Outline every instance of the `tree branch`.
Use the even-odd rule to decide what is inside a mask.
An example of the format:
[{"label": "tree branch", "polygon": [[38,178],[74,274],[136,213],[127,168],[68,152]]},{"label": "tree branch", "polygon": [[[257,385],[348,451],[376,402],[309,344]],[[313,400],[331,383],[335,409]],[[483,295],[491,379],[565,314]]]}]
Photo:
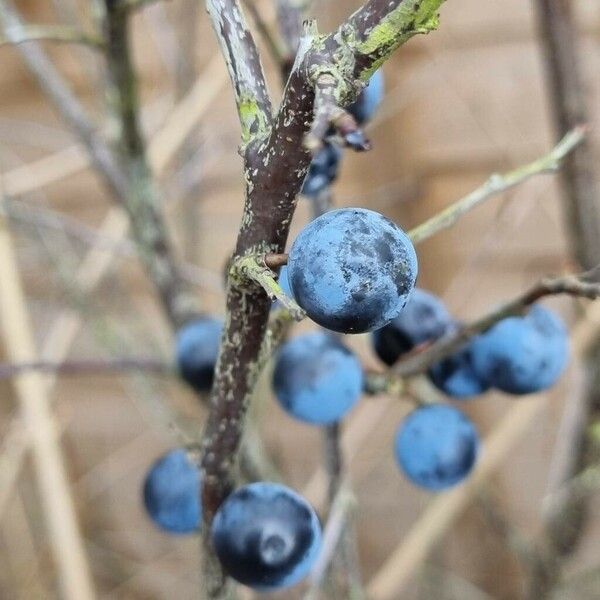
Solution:
[{"label": "tree branch", "polygon": [[313,155],[323,147],[323,142],[332,127],[339,133],[345,145],[359,151],[367,151],[372,147],[369,142],[351,114],[339,106],[335,95],[338,81],[330,74],[324,73],[317,78],[315,85],[314,120],[309,132],[305,137],[304,145]]},{"label": "tree branch", "polygon": [[103,41],[94,35],[79,30],[72,27],[57,25],[25,25],[16,29],[15,31],[5,30],[4,36],[0,38],[0,45],[25,43],[35,41],[44,41],[60,43],[73,43],[85,45],[97,50],[103,48]]},{"label": "tree branch", "polygon": [[[303,600],[318,600],[319,592],[323,584],[328,571],[335,559],[346,532],[351,511],[356,502],[354,496],[348,487],[342,484],[337,491],[331,501],[331,509],[324,529],[321,550],[309,576],[309,589]],[[352,595],[352,590],[349,590],[351,595],[344,596],[350,598],[357,598],[356,594]]]},{"label": "tree branch", "polygon": [[32,371],[38,371],[77,376],[81,375],[111,373],[123,371],[144,371],[163,375],[176,374],[173,366],[159,359],[145,358],[112,358],[108,359],[71,360],[58,363],[51,361],[40,361],[16,363],[0,363],[0,380],[13,378],[25,372]]},{"label": "tree branch", "polygon": [[586,132],[586,126],[578,126],[566,134],[550,153],[530,163],[503,174],[492,175],[483,185],[407,233],[415,245],[453,225],[465,214],[485,201],[518,185],[535,176],[546,173],[554,173],[558,171],[565,157],[581,144],[585,138]]},{"label": "tree branch", "polygon": [[187,320],[197,311],[196,301],[187,291],[175,260],[171,242],[161,210],[163,203],[156,185],[146,155],[145,143],[139,126],[139,107],[136,77],[129,49],[129,16],[127,12],[120,10],[113,0],[105,0],[105,13],[103,23],[110,91],[107,96],[119,127],[117,148],[127,180],[127,193],[124,199],[125,207],[129,215],[132,229],[140,255],[152,280],[158,289],[171,322],[176,328]]},{"label": "tree branch", "polygon": [[528,290],[496,308],[486,315],[468,324],[461,327],[455,332],[440,339],[421,351],[411,354],[395,366],[393,370],[395,375],[404,377],[424,372],[432,365],[453,353],[471,338],[487,330],[499,321],[508,317],[522,314],[531,304],[546,296],[563,294],[592,299],[600,298],[600,283],[596,280],[598,273],[596,269],[594,272],[586,273],[576,276],[571,275],[562,277],[543,279]]},{"label": "tree branch", "polygon": [[255,0],[241,0],[244,6],[249,13],[258,31],[268,47],[270,54],[280,68],[287,62],[287,54],[286,49],[280,39],[271,29],[264,19],[257,7]]},{"label": "tree branch", "polygon": [[236,0],[207,0],[206,4],[232,80],[242,131],[242,142],[248,142],[252,136],[265,136],[271,121],[271,102],[267,91],[265,78],[253,37],[246,25],[242,11]]},{"label": "tree branch", "polygon": [[[236,89],[237,107],[244,107],[244,94],[251,87],[256,98],[248,111],[242,110],[242,138],[246,143],[243,152],[247,185],[245,205],[234,257],[283,253],[296,202],[310,159],[310,154],[303,149],[302,142],[312,120],[314,96],[313,83],[321,73],[331,72],[339,83],[336,95],[341,105],[350,104],[360,87],[395,48],[417,33],[427,32],[437,24],[437,11],[443,0],[371,0],[333,34],[319,37],[312,22],[306,25],[278,113],[269,130],[270,112],[261,71],[258,83],[247,80],[260,65],[254,58],[254,45],[241,20],[239,8],[229,0],[207,0]],[[225,326],[211,394],[211,410],[203,438],[203,497],[205,532],[209,531],[214,514],[231,489],[232,474],[244,426],[244,419],[258,373],[257,366],[270,308],[269,297],[255,282],[229,277]],[[206,594],[210,598],[223,598],[227,591],[226,583],[212,552],[209,536],[204,535],[207,576]],[[260,133],[260,140],[253,144],[250,138],[253,133]],[[230,40],[235,31],[237,40]]]},{"label": "tree branch", "polygon": [[[561,135],[575,124],[587,121],[586,92],[581,72],[578,44],[578,34],[573,4],[567,0],[537,0],[534,4],[536,9],[550,101],[556,134]],[[598,171],[590,143],[584,143],[569,157],[561,174],[563,193],[563,205],[573,257],[584,268],[591,268],[600,262],[600,221]],[[598,450],[589,434],[597,422],[600,412],[600,341],[597,337],[584,360],[585,384],[581,398],[567,403],[560,430],[563,434],[557,443],[552,462],[560,467],[553,469],[554,479],[549,485],[560,487],[598,460]],[[559,581],[563,562],[574,550],[584,530],[588,507],[587,499],[567,493],[550,506],[544,517],[544,527],[541,538],[543,544],[557,559],[555,568],[534,570],[530,583],[529,598],[541,599],[550,597]]]},{"label": "tree branch", "polygon": [[[24,61],[60,115],[79,138],[89,154],[93,165],[113,194],[123,203],[131,218],[132,229],[140,257],[158,291],[171,323],[180,324],[196,311],[195,301],[188,292],[179,272],[165,225],[157,208],[156,192],[145,178],[144,161],[131,161],[124,167],[96,128],[83,107],[59,72],[55,68],[36,42],[17,47]],[[6,37],[16,36],[24,27],[19,15],[9,0],[0,0],[0,23]],[[116,91],[124,112],[136,112],[135,83],[133,79],[122,82],[124,87]],[[125,15],[120,13],[121,21],[117,21],[119,32],[113,31],[107,41],[107,50],[113,61],[117,63],[117,48],[128,52],[127,45],[115,41],[114,34],[120,35],[126,27],[124,23]],[[136,122],[134,127],[125,123],[123,129],[128,137],[128,149],[136,148],[135,133]],[[118,66],[120,77],[132,70],[127,53],[123,60],[124,64]]]}]

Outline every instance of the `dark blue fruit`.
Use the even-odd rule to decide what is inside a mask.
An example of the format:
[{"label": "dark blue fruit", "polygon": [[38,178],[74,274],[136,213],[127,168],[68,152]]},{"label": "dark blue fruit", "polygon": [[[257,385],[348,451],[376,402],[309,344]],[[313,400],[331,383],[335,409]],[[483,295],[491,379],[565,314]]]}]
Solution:
[{"label": "dark blue fruit", "polygon": [[315,322],[330,330],[346,333],[360,333],[381,328],[400,314],[414,286],[417,274],[417,259],[413,245],[407,235],[396,225],[379,213],[361,208],[346,208],[328,212],[314,220],[302,230],[292,246],[288,260],[288,276],[295,300]]},{"label": "dark blue fruit", "polygon": [[200,392],[209,392],[213,383],[214,370],[217,359],[223,325],[221,320],[210,317],[201,317],[186,324],[177,332],[176,341],[176,362],[181,376],[191,387]]},{"label": "dark blue fruit", "polygon": [[366,87],[362,90],[354,104],[349,106],[347,110],[352,114],[359,125],[371,120],[383,99],[384,93],[384,79],[382,71],[378,69],[371,77]]},{"label": "dark blue fruit", "polygon": [[317,332],[299,336],[284,344],[278,354],[274,370],[273,383],[276,396],[282,407],[293,417],[306,422],[322,425],[334,423],[342,418],[357,402],[362,394],[363,384],[363,374],[360,362],[350,350],[334,337],[321,332]]},{"label": "dark blue fruit", "polygon": [[244,486],[229,496],[216,513],[212,526],[212,540],[215,551],[226,572],[237,581],[252,588],[265,591],[292,586],[306,576],[315,560],[321,544],[321,527],[317,516],[306,500],[289,488],[275,483],[260,482]]},{"label": "dark blue fruit", "polygon": [[489,382],[482,377],[474,370],[473,363],[473,350],[471,345],[467,345],[448,357],[433,365],[430,369],[428,374],[431,381],[436,387],[449,396],[456,398],[467,398],[483,394],[490,388]]},{"label": "dark blue fruit", "polygon": [[401,424],[396,436],[395,445],[396,458],[403,472],[414,484],[432,491],[442,490],[457,484],[467,477],[476,462],[479,446],[479,438],[474,424],[458,410],[446,405],[431,405],[415,409]]},{"label": "dark blue fruit", "polygon": [[373,332],[372,339],[374,349],[379,358],[389,366],[393,365],[398,359],[402,355],[423,343],[434,341],[443,336],[451,330],[454,324],[453,320],[442,301],[437,296],[416,287],[412,292],[405,307],[399,315],[384,327]]},{"label": "dark blue fruit", "polygon": [[480,377],[487,379],[492,386],[511,394],[528,394],[544,390],[550,387],[559,379],[568,362],[568,338],[565,325],[557,315],[540,305],[535,305],[525,317],[510,317],[501,321],[473,342],[473,367]]},{"label": "dark blue fruit", "polygon": [[156,525],[170,533],[183,534],[196,532],[200,528],[201,516],[200,491],[200,471],[195,449],[180,448],[170,451],[154,463],[146,476],[143,489],[143,498],[145,507],[149,515]]},{"label": "dark blue fruit", "polygon": [[334,144],[329,142],[325,142],[322,149],[314,156],[311,162],[301,190],[302,194],[309,197],[314,197],[334,182],[337,176],[342,153],[339,147]]}]

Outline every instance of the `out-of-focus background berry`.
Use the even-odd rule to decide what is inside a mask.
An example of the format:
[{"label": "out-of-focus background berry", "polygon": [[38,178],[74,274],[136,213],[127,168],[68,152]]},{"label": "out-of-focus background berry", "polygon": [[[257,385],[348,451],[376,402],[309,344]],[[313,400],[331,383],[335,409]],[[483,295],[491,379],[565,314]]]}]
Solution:
[{"label": "out-of-focus background berry", "polygon": [[[517,166],[545,153],[555,143],[532,2],[452,0],[443,5],[440,31],[413,40],[384,66],[386,92],[382,107],[367,129],[375,148],[365,155],[346,152],[333,195],[338,206],[363,206],[382,212],[407,230],[482,183],[490,174]],[[83,257],[95,246],[103,258],[111,242],[96,231],[111,206],[111,199],[90,169],[81,169],[43,185],[43,179],[76,161],[72,138],[28,74],[13,48],[0,48],[0,166],[3,188],[11,198],[4,205],[15,238],[38,348],[45,348],[55,320],[67,309],[78,311],[83,321],[69,353],[70,358],[108,357],[117,355],[171,357],[173,339],[152,289],[128,248],[120,245],[107,275],[94,293],[81,295],[75,274]],[[70,480],[99,599],[197,598],[199,575],[198,541],[192,537],[172,538],[152,526],[141,505],[141,484],[147,468],[164,451],[182,442],[176,428],[168,424],[176,417],[188,433],[201,432],[205,411],[192,392],[176,379],[143,374],[60,377],[52,393]],[[166,212],[181,256],[190,263],[204,309],[223,316],[222,268],[233,246],[243,205],[238,123],[226,70],[203,7],[190,0],[171,0],[150,6],[134,18],[135,57],[140,76],[149,137],[159,129],[187,88],[203,77],[205,93],[216,90],[185,144],[161,177],[167,200]],[[441,295],[458,319],[472,319],[546,274],[564,271],[570,264],[556,177],[539,177],[472,212],[454,227],[419,246],[419,286]],[[357,498],[356,516],[364,578],[368,582],[438,497],[417,490],[399,474],[393,458],[393,433],[410,405],[382,396],[364,399],[345,422],[347,457]],[[0,599],[59,598],[58,587],[29,455],[19,462],[21,438],[12,434],[18,411],[13,387],[0,380]],[[525,567],[475,498],[439,537],[419,572],[398,592],[397,599],[513,599],[523,597]],[[488,484],[513,528],[526,537],[538,534],[543,500],[553,476],[565,409],[581,389],[581,364],[575,359],[559,384],[546,394],[543,408],[518,439]],[[290,420],[273,400],[267,376],[257,395],[267,443],[289,484],[321,507],[326,484],[319,470],[322,440],[318,429]],[[594,153],[598,157],[600,92],[600,4],[582,0],[573,3],[578,19],[581,66],[588,91]],[[45,45],[88,106],[103,123],[103,72],[98,57],[88,48]],[[600,516],[592,493],[590,521],[566,572],[577,581],[556,598],[597,598],[600,582],[585,591],[590,571],[599,568]],[[89,31],[95,26],[88,1],[19,0],[17,6],[32,23],[81,20]],[[491,392],[481,399],[458,405],[472,417],[484,438],[515,403],[526,401]],[[323,32],[329,30],[359,3],[316,0],[313,11]],[[380,368],[365,335],[346,339],[369,367]],[[301,200],[293,223],[291,240],[311,215],[306,200]],[[263,59],[275,97],[279,97],[277,71],[266,52]],[[572,302],[554,299],[548,303],[572,323]],[[193,64],[179,63],[180,48],[192,40]],[[271,19],[273,3],[259,1],[260,10]],[[296,590],[276,597],[296,598]],[[304,322],[297,331],[315,328]]]}]

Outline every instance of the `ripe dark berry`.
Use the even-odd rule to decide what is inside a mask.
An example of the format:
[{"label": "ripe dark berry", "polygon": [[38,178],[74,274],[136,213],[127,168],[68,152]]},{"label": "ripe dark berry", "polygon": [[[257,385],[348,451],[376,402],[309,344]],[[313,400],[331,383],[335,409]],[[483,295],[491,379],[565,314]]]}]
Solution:
[{"label": "ripe dark berry", "polygon": [[479,448],[479,439],[474,424],[458,410],[446,405],[431,405],[415,409],[402,423],[397,433],[395,444],[395,456],[402,470],[412,483],[429,490],[436,491],[446,489],[464,480],[475,465]]},{"label": "ripe dark berry", "polygon": [[420,344],[436,340],[450,331],[454,324],[453,320],[442,301],[437,296],[416,287],[412,292],[402,312],[386,326],[373,332],[372,339],[375,352],[382,361],[389,366],[393,365],[400,356],[410,351]]},{"label": "ripe dark berry", "polygon": [[325,142],[322,149],[314,156],[311,162],[301,190],[302,194],[309,197],[315,197],[323,190],[333,183],[337,177],[340,162],[342,155],[340,148],[333,143]]},{"label": "ripe dark berry", "polygon": [[323,425],[338,421],[356,404],[362,394],[363,384],[363,374],[360,362],[350,350],[332,336],[320,332],[316,332],[297,337],[286,343],[278,353],[274,371],[273,382],[276,397],[283,408],[293,417],[306,422]]},{"label": "ripe dark berry", "polygon": [[511,394],[527,394],[541,391],[550,387],[559,379],[568,362],[568,336],[564,324],[558,316],[540,305],[535,305],[525,317],[511,317],[501,321],[473,342],[473,367],[480,377],[487,379],[492,386]]},{"label": "ripe dark berry", "polygon": [[156,525],[170,533],[183,534],[196,532],[200,528],[201,516],[200,491],[200,470],[195,455],[196,451],[192,449],[181,448],[170,451],[154,463],[146,476],[143,488],[143,498],[145,507],[149,515]]},{"label": "ripe dark berry", "polygon": [[381,328],[400,314],[413,288],[417,274],[417,258],[411,241],[401,229],[381,214],[363,208],[347,208],[328,212],[313,221],[301,231],[290,251],[288,261],[288,276],[295,300],[315,322],[330,330],[346,333],[360,333]]},{"label": "ripe dark berry", "polygon": [[291,489],[275,483],[260,482],[244,486],[229,496],[216,513],[212,526],[212,540],[215,551],[226,572],[237,581],[252,588],[265,591],[292,586],[304,578],[309,571],[319,551],[321,540],[321,529],[318,518],[311,506],[299,495]]},{"label": "ripe dark berry", "polygon": [[429,378],[436,387],[449,396],[461,399],[481,395],[490,388],[490,383],[479,374],[473,367],[473,350],[471,345],[467,345],[450,356],[433,365],[428,372]]},{"label": "ripe dark berry", "polygon": [[382,71],[378,69],[371,77],[366,87],[360,93],[357,99],[353,104],[349,106],[347,110],[352,114],[359,125],[371,120],[383,99],[384,93],[384,79]]},{"label": "ripe dark berry", "polygon": [[177,333],[176,340],[176,361],[181,376],[191,387],[200,392],[209,392],[212,386],[215,366],[217,359],[223,324],[221,320],[210,317],[201,317],[184,325]]}]

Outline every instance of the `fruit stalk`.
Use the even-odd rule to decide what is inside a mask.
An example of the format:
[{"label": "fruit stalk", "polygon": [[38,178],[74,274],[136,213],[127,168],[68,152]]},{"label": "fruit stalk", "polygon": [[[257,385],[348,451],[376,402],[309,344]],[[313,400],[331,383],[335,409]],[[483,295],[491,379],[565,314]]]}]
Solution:
[{"label": "fruit stalk", "polygon": [[486,315],[462,327],[438,340],[420,352],[414,353],[397,363],[394,372],[397,376],[405,377],[425,372],[432,365],[456,351],[466,342],[477,334],[484,332],[500,321],[508,317],[523,314],[527,308],[543,297],[551,295],[559,295],[563,294],[591,299],[600,298],[600,284],[598,280],[598,268],[591,272],[575,275],[543,279],[529,289],[491,311]]}]

